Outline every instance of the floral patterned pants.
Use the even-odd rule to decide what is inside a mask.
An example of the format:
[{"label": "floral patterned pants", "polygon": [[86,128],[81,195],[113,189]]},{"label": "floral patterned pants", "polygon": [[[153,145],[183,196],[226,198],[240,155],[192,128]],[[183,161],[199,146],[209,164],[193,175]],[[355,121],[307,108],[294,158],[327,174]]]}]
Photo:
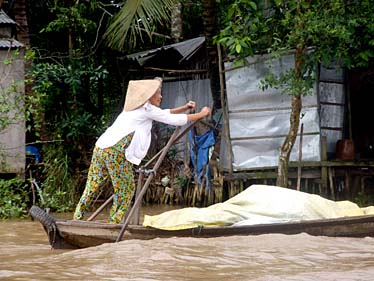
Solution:
[{"label": "floral patterned pants", "polygon": [[124,216],[129,208],[135,188],[134,178],[132,168],[132,163],[126,160],[125,155],[125,150],[131,142],[132,134],[125,137],[115,145],[111,147],[103,149],[96,147],[94,149],[85,189],[78,204],[77,204],[73,219],[77,220],[81,220],[86,213],[93,201],[97,196],[107,179],[110,177],[114,190],[114,194],[113,203],[110,212],[109,223],[121,223]]}]

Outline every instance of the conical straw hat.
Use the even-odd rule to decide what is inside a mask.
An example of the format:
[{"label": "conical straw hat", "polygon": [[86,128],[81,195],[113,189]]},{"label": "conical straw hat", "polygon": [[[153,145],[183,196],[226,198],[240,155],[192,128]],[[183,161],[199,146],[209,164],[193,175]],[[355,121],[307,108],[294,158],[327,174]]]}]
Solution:
[{"label": "conical straw hat", "polygon": [[157,79],[150,80],[133,80],[129,81],[125,102],[124,109],[126,111],[130,111],[135,109],[144,104],[148,99],[152,97],[161,86],[161,81]]}]

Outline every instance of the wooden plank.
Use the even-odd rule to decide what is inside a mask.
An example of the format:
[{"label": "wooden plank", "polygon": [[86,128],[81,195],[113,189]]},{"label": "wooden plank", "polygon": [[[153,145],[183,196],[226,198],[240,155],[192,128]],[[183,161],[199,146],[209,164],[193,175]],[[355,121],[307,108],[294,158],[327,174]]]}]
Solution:
[{"label": "wooden plank", "polygon": [[[227,181],[243,180],[256,179],[276,179],[277,177],[277,172],[275,171],[257,171],[255,172],[250,172],[234,173],[231,175],[224,175],[224,180]],[[307,178],[312,179],[319,179],[321,176],[320,170],[313,170],[309,171],[304,171],[303,174],[302,178],[305,179]],[[297,172],[291,171],[289,173],[289,178],[293,179],[297,178]]]}]

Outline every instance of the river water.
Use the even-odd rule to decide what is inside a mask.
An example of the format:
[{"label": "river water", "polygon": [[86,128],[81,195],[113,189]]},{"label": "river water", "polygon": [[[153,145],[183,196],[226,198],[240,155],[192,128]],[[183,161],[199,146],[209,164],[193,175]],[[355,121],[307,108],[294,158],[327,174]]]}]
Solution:
[{"label": "river water", "polygon": [[133,240],[76,250],[51,250],[46,235],[39,222],[28,220],[13,220],[0,222],[0,280],[228,280],[292,280],[296,281],[307,280],[319,281],[324,280],[374,280],[374,238],[335,238],[310,236],[306,234],[292,235],[274,234],[244,237],[240,236],[217,238],[174,238],[147,240]]}]

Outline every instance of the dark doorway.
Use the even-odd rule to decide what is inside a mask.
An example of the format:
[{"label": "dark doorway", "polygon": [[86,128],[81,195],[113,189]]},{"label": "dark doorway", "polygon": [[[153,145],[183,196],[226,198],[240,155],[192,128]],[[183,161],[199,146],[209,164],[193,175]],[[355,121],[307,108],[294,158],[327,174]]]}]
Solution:
[{"label": "dark doorway", "polygon": [[348,83],[351,106],[351,121],[352,137],[355,144],[356,153],[358,159],[365,160],[374,159],[374,69],[367,69],[363,70],[354,70],[349,72],[348,77]]}]

